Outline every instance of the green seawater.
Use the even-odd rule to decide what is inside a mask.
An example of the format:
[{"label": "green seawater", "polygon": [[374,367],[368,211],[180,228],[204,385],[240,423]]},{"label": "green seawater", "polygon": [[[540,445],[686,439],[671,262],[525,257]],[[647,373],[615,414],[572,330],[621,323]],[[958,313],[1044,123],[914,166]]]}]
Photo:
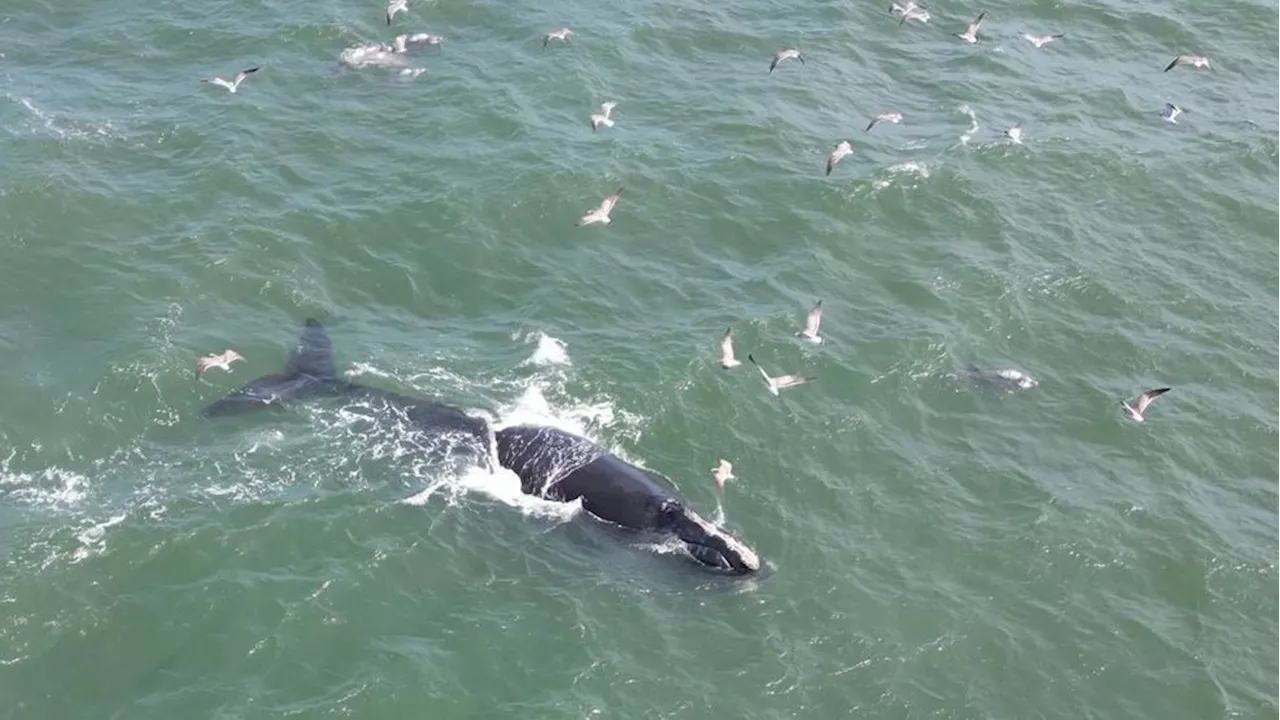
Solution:
[{"label": "green seawater", "polygon": [[[649,718],[1260,719],[1277,717],[1278,27],[1274,2],[930,3],[931,22],[899,25],[883,3],[729,0],[719,3],[414,0],[388,29],[381,1],[8,2],[0,11],[0,718]],[[337,401],[208,420],[198,410],[251,378],[279,371],[307,316],[326,323],[341,372],[365,384],[453,403],[504,424],[531,420],[570,428],[675,481],[689,504],[751,544],[766,567],[746,579],[710,574],[664,546],[623,537],[569,508],[521,496],[515,480],[423,456],[402,428]],[[403,32],[434,32],[444,43],[413,52],[420,77],[338,65],[342,50]],[[715,346],[725,328],[770,371],[818,377],[773,399],[750,366],[720,370]],[[1024,369],[1040,386],[1012,396],[957,384],[947,377],[971,365]],[[1140,425],[1125,420],[1118,403],[1147,387],[1172,386]],[[800,344],[792,334],[815,299],[824,299],[823,345]],[[231,347],[248,360],[195,381],[195,358]],[[611,225],[574,228],[578,216],[622,186]],[[260,65],[234,95],[199,80]],[[1209,54],[1215,67],[1162,69],[1180,51]],[[736,469],[721,501],[707,473],[723,457]],[[614,99],[616,126],[592,133],[587,114]],[[980,9],[987,13],[977,46],[953,37]],[[825,177],[826,153],[846,138],[856,150]],[[862,131],[873,114],[892,108],[905,122]],[[788,45],[805,55],[767,72],[773,50]],[[542,47],[542,33],[568,24],[573,40]],[[1158,117],[1166,101],[1188,110],[1174,126]],[[1037,50],[1021,33],[1067,35]],[[1000,134],[1021,122],[1022,146]]]}]

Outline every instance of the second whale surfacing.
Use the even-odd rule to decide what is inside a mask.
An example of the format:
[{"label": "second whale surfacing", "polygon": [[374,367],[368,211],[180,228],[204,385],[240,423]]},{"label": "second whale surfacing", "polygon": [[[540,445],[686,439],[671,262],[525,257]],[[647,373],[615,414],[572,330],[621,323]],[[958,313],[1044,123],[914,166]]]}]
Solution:
[{"label": "second whale surfacing", "polygon": [[333,397],[377,401],[407,421],[414,432],[429,436],[450,436],[458,442],[451,447],[471,449],[487,460],[495,449],[498,464],[519,476],[523,493],[554,501],[569,502],[580,499],[584,510],[602,520],[630,529],[670,534],[680,539],[692,557],[705,565],[735,573],[751,573],[761,568],[757,554],[743,543],[686,507],[667,478],[624,461],[588,439],[551,427],[520,425],[493,432],[484,418],[472,416],[453,406],[353,383],[336,376],[331,343],[322,325],[316,319],[308,319],[282,373],[267,375],[250,382],[204,408],[203,415],[217,417],[284,405],[293,401]]}]

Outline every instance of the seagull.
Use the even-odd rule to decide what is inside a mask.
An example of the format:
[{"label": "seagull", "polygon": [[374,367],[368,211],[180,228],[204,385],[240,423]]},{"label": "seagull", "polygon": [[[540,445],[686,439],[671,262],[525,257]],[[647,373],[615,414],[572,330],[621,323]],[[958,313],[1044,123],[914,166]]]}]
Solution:
[{"label": "seagull", "polygon": [[618,103],[614,101],[609,101],[601,104],[600,108],[601,114],[590,114],[590,122],[593,132],[597,131],[599,126],[614,127],[614,122],[610,116],[612,110],[616,107]]},{"label": "seagull", "polygon": [[1147,390],[1139,395],[1136,400],[1134,405],[1130,405],[1129,402],[1122,400],[1121,403],[1129,418],[1137,422],[1144,422],[1144,416],[1143,414],[1153,401],[1161,395],[1169,391],[1172,388],[1166,387]]},{"label": "seagull", "polygon": [[1063,38],[1065,34],[1061,33],[1043,36],[1035,36],[1025,32],[1022,37],[1038,48],[1040,48],[1049,43],[1055,40]]},{"label": "seagull", "polygon": [[600,205],[592,209],[582,216],[576,224],[577,228],[596,223],[610,224],[610,212],[618,201],[623,188],[619,188],[618,190],[604,198]]},{"label": "seagull", "polygon": [[831,152],[828,157],[826,168],[826,174],[830,175],[835,165],[844,157],[853,153],[851,145],[848,141],[841,141]]},{"label": "seagull", "polygon": [[551,40],[557,40],[568,41],[573,34],[572,30],[566,27],[548,32],[544,37],[543,47],[545,48]]},{"label": "seagull", "polygon": [[212,354],[205,356],[199,358],[196,365],[195,374],[197,380],[208,370],[212,368],[220,368],[226,371],[230,372],[230,366],[233,362],[238,360],[242,361],[245,359],[233,349],[228,349],[220,354]]},{"label": "seagull", "polygon": [[983,20],[985,15],[985,11],[979,14],[967,27],[964,33],[957,34],[958,37],[972,44],[978,42],[977,33],[978,29]]},{"label": "seagull", "polygon": [[890,9],[891,14],[896,10],[901,14],[899,25],[903,24],[909,19],[915,19],[923,23],[927,23],[931,16],[926,9],[920,6],[913,0],[907,0],[905,5],[901,5],[896,2],[891,4]]},{"label": "seagull", "polygon": [[782,62],[789,59],[798,59],[802,64],[806,64],[799,51],[793,48],[782,48],[774,51],[773,59],[769,68],[770,74]]},{"label": "seagull", "polygon": [[732,473],[732,464],[728,461],[724,459],[720,459],[718,465],[710,471],[713,480],[719,490],[723,491],[724,486],[726,481],[737,478]]},{"label": "seagull", "polygon": [[806,316],[804,328],[795,335],[806,341],[816,344],[820,344],[824,341],[818,334],[822,311],[822,300],[820,299],[811,307]]},{"label": "seagull", "polygon": [[1206,56],[1201,56],[1184,53],[1179,55],[1165,68],[1164,73],[1179,65],[1190,65],[1194,67],[1201,68],[1212,69],[1210,59]]},{"label": "seagull", "polygon": [[1017,144],[1022,144],[1022,130],[1019,123],[1002,132],[1004,135],[1009,138],[1012,143]]},{"label": "seagull", "polygon": [[727,328],[722,338],[720,345],[720,366],[725,369],[730,369],[741,364],[735,357],[732,340],[732,332],[731,328]]},{"label": "seagull", "polygon": [[231,93],[236,93],[239,85],[244,81],[247,75],[258,71],[260,67],[253,67],[240,71],[231,82],[219,77],[215,77],[203,80],[207,83],[224,87]]},{"label": "seagull", "polygon": [[386,20],[388,27],[392,22],[392,18],[397,14],[401,12],[407,12],[407,0],[389,0],[386,12]]},{"label": "seagull", "polygon": [[804,384],[817,379],[812,377],[789,375],[785,375],[774,377],[769,376],[759,365],[754,359],[750,353],[747,357],[758,369],[765,381],[770,393],[778,397],[780,390]]},{"label": "seagull", "polygon": [[1174,124],[1178,123],[1177,117],[1187,111],[1171,103],[1167,103],[1161,113],[1161,118],[1170,123]]},{"label": "seagull", "polygon": [[871,121],[863,132],[868,132],[877,124],[881,122],[889,122],[894,124],[898,124],[902,122],[902,115],[897,112],[887,112],[885,113],[877,114]]}]

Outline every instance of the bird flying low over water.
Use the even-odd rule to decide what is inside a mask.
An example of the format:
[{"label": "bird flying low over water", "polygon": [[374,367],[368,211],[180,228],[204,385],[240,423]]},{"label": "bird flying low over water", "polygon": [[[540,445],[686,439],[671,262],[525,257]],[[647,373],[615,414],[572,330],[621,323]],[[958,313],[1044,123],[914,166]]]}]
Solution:
[{"label": "bird flying low over water", "polygon": [[583,215],[576,224],[577,227],[598,223],[607,224],[611,222],[610,217],[610,213],[618,201],[623,188],[620,188],[612,194],[608,195],[597,207],[593,208]]},{"label": "bird flying low over water", "polygon": [[875,115],[863,132],[868,132],[876,125],[881,122],[887,122],[897,124],[901,123],[903,118],[901,114],[897,112],[886,112]]},{"label": "bird flying low over water", "polygon": [[214,368],[218,368],[229,372],[231,363],[245,360],[242,356],[234,350],[228,349],[222,353],[203,356],[198,359],[195,370],[195,376],[197,380],[208,370]]},{"label": "bird flying low over water", "polygon": [[573,31],[567,27],[556,29],[545,34],[543,40],[543,47],[545,48],[551,40],[559,40],[568,42],[569,38],[573,35]]},{"label": "bird flying low over water", "polygon": [[844,157],[853,153],[853,149],[848,141],[841,141],[829,154],[826,166],[826,174],[829,176],[837,163]]},{"label": "bird flying low over water", "polygon": [[1066,36],[1062,33],[1043,36],[1037,36],[1029,34],[1024,34],[1023,37],[1037,48],[1040,48],[1053,41],[1064,37]]},{"label": "bird flying low over water", "polygon": [[775,396],[779,396],[780,390],[805,384],[816,379],[816,377],[808,376],[785,375],[773,377],[768,374],[754,359],[753,355],[749,354],[747,359],[755,365],[762,376],[768,388],[769,392]]},{"label": "bird flying low over water", "polygon": [[799,51],[793,48],[783,48],[775,51],[773,57],[769,70],[770,74],[782,62],[789,59],[798,59],[802,64],[806,64]]},{"label": "bird flying low over water", "polygon": [[1015,144],[1022,144],[1022,129],[1021,129],[1020,123],[1014,125],[1003,132],[1004,136],[1008,137],[1011,142]]},{"label": "bird flying low over water", "polygon": [[927,9],[921,6],[913,0],[906,0],[906,4],[901,4],[894,2],[891,4],[889,10],[891,14],[896,11],[900,14],[899,26],[900,26],[910,19],[915,19],[922,23],[927,23],[931,17]]},{"label": "bird flying low over water", "polygon": [[1144,413],[1154,400],[1171,389],[1167,387],[1146,390],[1138,396],[1132,405],[1127,401],[1122,400],[1121,403],[1129,418],[1137,422],[1145,422]]},{"label": "bird flying low over water", "polygon": [[801,331],[796,333],[797,336],[808,342],[819,344],[824,341],[819,335],[819,329],[822,313],[822,301],[820,298],[811,308],[807,313],[804,327]]},{"label": "bird flying low over water", "polygon": [[715,468],[711,469],[711,476],[718,489],[722,491],[726,482],[732,479],[736,479],[732,472],[732,464],[728,461],[724,459],[720,459],[718,464]]},{"label": "bird flying low over water", "polygon": [[985,12],[981,12],[974,20],[970,22],[963,33],[958,33],[957,36],[969,43],[973,44],[978,41],[977,32],[985,16]]},{"label": "bird flying low over water", "polygon": [[601,104],[599,114],[590,114],[589,119],[593,132],[598,130],[599,126],[614,127],[614,122],[611,118],[611,113],[618,103],[615,101],[609,101]]},{"label": "bird flying low over water", "polygon": [[203,80],[204,82],[226,88],[230,93],[236,93],[239,86],[246,78],[249,74],[257,72],[260,68],[258,67],[253,67],[240,71],[231,82],[219,77],[214,77]]},{"label": "bird flying low over water", "polygon": [[720,358],[719,362],[722,368],[726,369],[730,369],[741,364],[735,357],[732,338],[732,328],[727,328],[722,338],[720,345]]},{"label": "bird flying low over water", "polygon": [[1212,69],[1210,59],[1206,56],[1202,56],[1184,53],[1177,56],[1164,70],[1165,73],[1179,65],[1190,65],[1194,67],[1201,68]]},{"label": "bird flying low over water", "polygon": [[1167,103],[1161,113],[1162,119],[1172,124],[1178,124],[1178,116],[1186,112],[1185,110],[1171,103]]}]

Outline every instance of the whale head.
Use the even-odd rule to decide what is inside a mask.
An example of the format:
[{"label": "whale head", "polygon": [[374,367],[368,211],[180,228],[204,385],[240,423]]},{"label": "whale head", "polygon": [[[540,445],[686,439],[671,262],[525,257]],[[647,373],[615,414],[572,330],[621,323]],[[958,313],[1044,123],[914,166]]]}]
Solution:
[{"label": "whale head", "polygon": [[672,532],[685,542],[693,557],[705,564],[730,570],[742,574],[750,573],[760,570],[760,561],[758,555],[744,543],[674,500],[669,500],[662,505],[660,525],[662,529]]}]

